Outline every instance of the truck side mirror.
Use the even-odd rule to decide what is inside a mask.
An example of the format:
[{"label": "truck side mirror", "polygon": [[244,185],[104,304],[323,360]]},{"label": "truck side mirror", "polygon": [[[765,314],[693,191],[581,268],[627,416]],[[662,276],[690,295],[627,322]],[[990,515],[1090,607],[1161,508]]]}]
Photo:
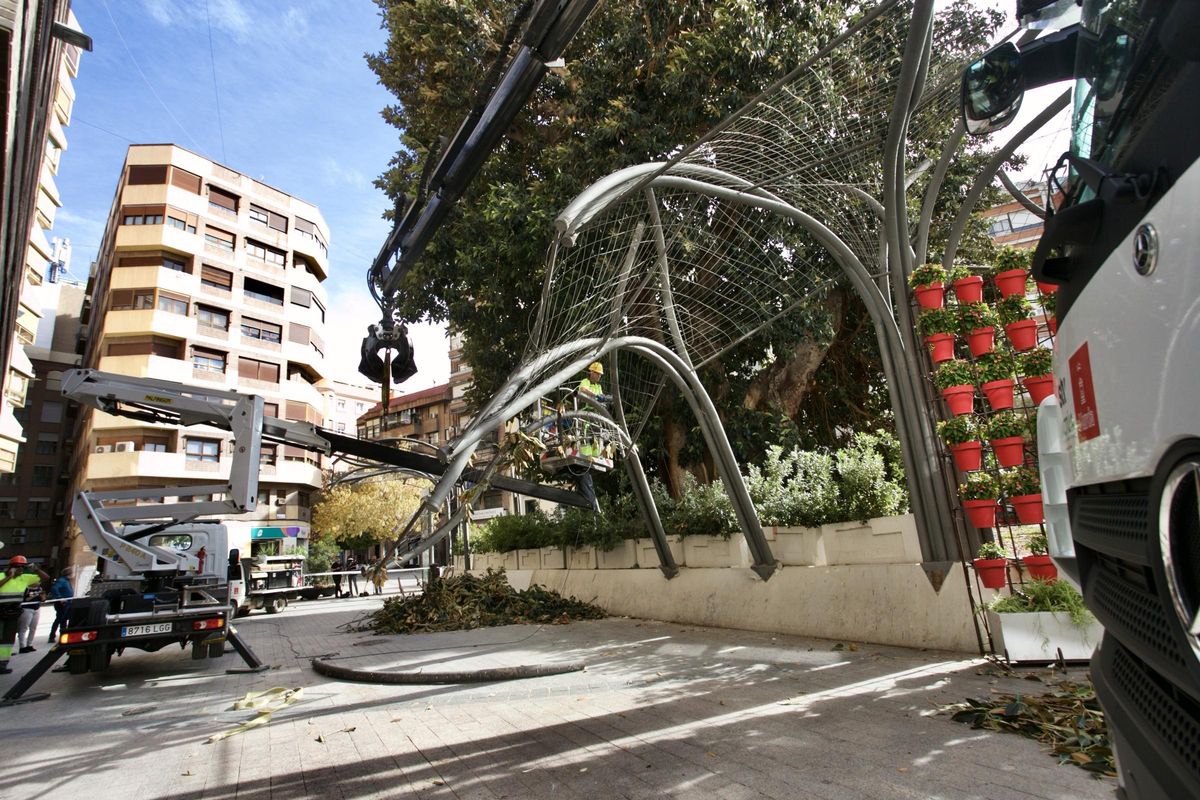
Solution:
[{"label": "truck side mirror", "polygon": [[229,551],[228,557],[227,580],[241,580],[240,553],[236,547]]},{"label": "truck side mirror", "polygon": [[1020,52],[1014,43],[1006,42],[987,52],[983,57],[969,65],[964,71],[961,84],[961,108],[967,131],[973,135],[981,135],[1002,129],[1014,119],[1021,106],[1025,85]]}]

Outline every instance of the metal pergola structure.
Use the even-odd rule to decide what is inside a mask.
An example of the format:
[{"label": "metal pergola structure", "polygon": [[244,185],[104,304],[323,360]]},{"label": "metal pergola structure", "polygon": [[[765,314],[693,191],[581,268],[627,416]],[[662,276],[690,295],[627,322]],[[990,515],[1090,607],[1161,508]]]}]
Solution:
[{"label": "metal pergola structure", "polygon": [[[938,159],[909,168],[907,148],[917,115],[956,112],[958,64],[932,65],[933,0],[884,0],[812,58],[669,162],[632,166],[595,181],[559,214],[541,305],[525,358],[501,389],[444,452],[444,472],[426,498],[425,509],[443,507],[485,436],[599,359],[607,360],[612,409],[597,405],[588,412],[626,446],[624,465],[667,578],[678,572],[636,451],[638,423],[630,424],[630,410],[651,406],[668,383],[688,403],[716,464],[760,577],[767,580],[777,567],[712,399],[696,375],[698,368],[800,305],[805,298],[789,298],[714,344],[697,334],[705,315],[687,304],[696,298],[695,264],[678,265],[673,259],[686,235],[669,229],[662,212],[677,213],[684,197],[704,214],[725,213],[780,221],[819,245],[841,274],[811,279],[810,295],[842,276],[864,301],[874,323],[900,442],[926,572],[936,589],[961,555],[966,533],[953,491],[954,477],[939,453],[935,434],[936,404],[929,401],[924,357],[905,289],[908,274],[926,259],[934,205],[965,134],[961,121],[945,141]],[[873,26],[881,28],[910,11],[897,71],[874,117],[887,123],[873,143],[870,130],[860,135],[883,170],[867,184],[827,179],[821,184],[790,174],[765,178],[724,168],[723,158],[737,135],[739,147],[783,128],[780,100],[804,104],[815,86],[812,66]],[[1013,151],[1067,104],[1064,94],[1000,149],[977,175],[949,233],[943,261],[952,262],[973,207]],[[573,263],[563,257],[590,231],[624,214],[591,263],[588,294],[568,294]],[[412,536],[420,511],[405,530],[408,554],[428,548],[448,535],[463,515],[461,510],[429,534]],[[847,222],[835,219],[830,201],[809,208],[803,200],[821,195],[856,203],[859,216]],[[915,225],[908,211],[909,190],[921,175],[927,180]],[[731,288],[710,280],[708,305],[717,306]],[[876,228],[858,242],[851,234],[872,220]],[[555,318],[556,311],[570,302],[586,310]],[[652,372],[658,382],[637,383],[636,370]],[[780,138],[802,147],[793,131]],[[692,293],[680,299],[681,287],[690,282]]]}]

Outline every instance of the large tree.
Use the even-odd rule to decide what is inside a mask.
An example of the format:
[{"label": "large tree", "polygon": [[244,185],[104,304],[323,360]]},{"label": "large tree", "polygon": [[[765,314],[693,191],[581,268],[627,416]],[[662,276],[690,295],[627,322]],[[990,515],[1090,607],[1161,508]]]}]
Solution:
[{"label": "large tree", "polygon": [[[567,69],[549,74],[401,288],[399,311],[408,319],[448,320],[466,336],[465,357],[474,369],[473,402],[485,400],[514,367],[524,348],[532,313],[542,288],[544,263],[554,216],[587,184],[626,165],[661,159],[696,138],[828,42],[864,4],[850,1],[638,0],[601,3],[566,53]],[[761,449],[760,437],[785,435],[786,422],[809,421],[830,444],[838,429],[876,426],[886,417],[887,399],[869,319],[853,292],[843,288],[808,310],[745,343],[704,376],[718,402],[740,453],[751,455]],[[394,197],[419,195],[421,175],[440,138],[452,136],[476,98],[477,87],[498,53],[516,5],[482,0],[378,0],[389,37],[385,51],[367,57],[371,67],[398,100],[383,115],[401,131],[402,148],[377,183]],[[644,448],[661,454],[665,473],[703,457],[686,443],[696,435],[672,421],[687,417],[666,414],[667,424],[646,429],[657,437]],[[962,1],[940,39],[950,49],[975,48],[997,23]],[[826,390],[817,383],[821,375],[839,380]]]}]

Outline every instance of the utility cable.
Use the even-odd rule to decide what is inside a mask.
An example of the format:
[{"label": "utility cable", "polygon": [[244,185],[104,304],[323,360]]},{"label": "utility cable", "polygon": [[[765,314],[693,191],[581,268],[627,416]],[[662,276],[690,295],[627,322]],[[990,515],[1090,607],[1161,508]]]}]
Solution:
[{"label": "utility cable", "polygon": [[132,50],[129,46],[109,8],[108,0],[102,0],[103,5],[117,35],[129,56],[133,64],[157,101],[167,114],[184,133],[188,140],[198,152],[202,149],[199,145],[191,136],[187,129],[173,113],[160,96],[137,60]]},{"label": "utility cable", "polygon": [[210,53],[210,60],[216,105],[218,128],[221,146],[222,161],[227,162],[220,100],[216,69],[211,19],[208,0],[205,0],[205,7]]}]

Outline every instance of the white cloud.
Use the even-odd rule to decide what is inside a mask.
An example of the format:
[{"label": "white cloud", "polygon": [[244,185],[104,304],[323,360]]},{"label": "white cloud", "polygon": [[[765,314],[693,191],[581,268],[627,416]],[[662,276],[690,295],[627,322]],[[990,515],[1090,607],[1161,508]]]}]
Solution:
[{"label": "white cloud", "polygon": [[343,166],[338,160],[332,157],[327,157],[321,160],[321,168],[327,182],[334,184],[344,184],[360,190],[372,188],[370,182],[361,171]]},{"label": "white cloud", "polygon": [[298,38],[306,36],[309,32],[309,23],[306,14],[300,9],[296,7],[291,7],[284,14],[282,23],[283,31],[288,35],[292,37]]},{"label": "white cloud", "polygon": [[190,27],[206,27],[210,24],[215,29],[224,32],[240,42],[245,41],[256,27],[241,0],[143,0],[143,5],[149,15],[158,23],[165,26],[184,24]]}]

